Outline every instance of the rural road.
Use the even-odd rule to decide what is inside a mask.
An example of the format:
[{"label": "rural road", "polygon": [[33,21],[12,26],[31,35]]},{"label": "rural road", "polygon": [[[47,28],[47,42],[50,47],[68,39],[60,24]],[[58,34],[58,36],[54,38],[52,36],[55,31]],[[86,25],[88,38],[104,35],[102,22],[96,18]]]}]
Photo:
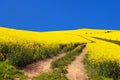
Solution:
[{"label": "rural road", "polygon": [[83,61],[83,60],[85,56],[85,48],[84,48],[79,56],[77,56],[75,60],[69,65],[68,66],[68,70],[67,68],[68,73],[66,75],[69,80],[88,80],[88,79],[85,68]]}]

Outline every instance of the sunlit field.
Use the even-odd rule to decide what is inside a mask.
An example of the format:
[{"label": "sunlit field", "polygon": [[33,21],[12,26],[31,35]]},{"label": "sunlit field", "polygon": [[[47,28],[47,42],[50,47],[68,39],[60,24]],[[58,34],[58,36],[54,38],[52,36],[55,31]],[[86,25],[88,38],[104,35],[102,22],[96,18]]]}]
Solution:
[{"label": "sunlit field", "polygon": [[[0,27],[0,80],[6,80],[10,79],[11,80],[15,80],[17,77],[21,80],[26,80],[27,76],[23,74],[23,72],[21,68],[29,64],[38,60],[43,60],[47,58],[51,58],[61,53],[66,52],[67,52],[71,54],[64,58],[67,60],[68,58],[72,58],[71,56],[77,55],[78,51],[81,51],[84,46],[86,50],[85,52],[85,56],[86,54],[84,61],[85,66],[89,80],[120,80],[120,32],[119,30],[105,30],[85,29],[70,30],[60,31],[40,32],[27,31],[23,30],[17,30],[8,28]],[[62,67],[63,71],[65,66],[66,65],[71,62],[74,58],[63,64],[59,63],[63,65],[61,66],[55,63],[51,65],[54,67],[57,65],[58,69]],[[67,79],[64,74],[63,78],[64,77],[63,79],[58,79],[56,80],[67,80]],[[37,78],[34,78],[34,80],[41,80],[44,78],[40,78],[40,76]],[[55,71],[55,73],[59,73],[61,74],[61,72],[57,71]],[[78,48],[74,51],[72,50],[76,48],[76,47]],[[61,62],[65,62],[62,59],[61,60]],[[42,74],[44,75],[48,74],[47,72],[46,74]],[[61,77],[59,74],[57,76],[59,75],[59,78]],[[71,53],[68,51],[72,51]],[[58,59],[58,63],[60,62]],[[53,79],[51,78],[51,80],[55,80]],[[62,73],[65,74],[65,73],[66,72]],[[43,76],[41,76],[41,77],[45,77]]]}]

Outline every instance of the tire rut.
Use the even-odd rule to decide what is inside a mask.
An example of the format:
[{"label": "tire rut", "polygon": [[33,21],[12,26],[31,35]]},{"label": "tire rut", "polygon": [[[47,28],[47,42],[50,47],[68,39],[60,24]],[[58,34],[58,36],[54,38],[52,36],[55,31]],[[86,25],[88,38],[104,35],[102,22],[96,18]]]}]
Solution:
[{"label": "tire rut", "polygon": [[39,61],[33,62],[33,63],[26,66],[22,69],[25,75],[29,77],[30,78],[32,78],[41,74],[45,72],[47,72],[51,70],[50,66],[51,62],[55,61],[55,60],[60,58],[64,56],[66,54],[64,53],[60,54],[59,54],[56,56],[55,57],[42,60],[37,60]]},{"label": "tire rut", "polygon": [[88,77],[86,73],[85,67],[83,61],[83,60],[85,56],[85,48],[84,48],[79,56],[77,56],[75,60],[69,65],[67,67],[68,74],[67,72],[66,76],[68,79],[69,80],[88,80]]}]

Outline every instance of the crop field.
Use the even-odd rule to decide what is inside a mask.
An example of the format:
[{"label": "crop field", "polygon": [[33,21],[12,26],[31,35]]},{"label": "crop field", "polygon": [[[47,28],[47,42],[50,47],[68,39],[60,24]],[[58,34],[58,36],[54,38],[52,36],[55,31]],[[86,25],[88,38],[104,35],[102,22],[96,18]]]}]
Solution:
[{"label": "crop field", "polygon": [[[66,66],[72,62],[75,58],[74,56],[78,56],[78,53],[86,46],[84,63],[88,77],[88,80],[120,80],[120,31],[118,30],[105,30],[85,29],[70,30],[60,31],[40,32],[27,31],[23,30],[18,30],[1,27],[0,28],[0,80],[18,80],[16,79],[23,80],[27,80],[27,77],[21,69],[23,67],[36,61],[54,57],[55,56],[62,53],[66,53],[66,56],[55,61],[57,62],[51,62],[52,70],[53,68],[53,73],[45,73],[35,78],[32,79],[35,80],[45,80],[49,78],[49,79],[54,80],[68,80],[65,75],[67,73],[66,70],[65,66]],[[55,74],[57,75],[55,77],[54,73]],[[61,77],[60,73],[61,74],[63,75]],[[56,69],[57,66],[57,71]],[[47,78],[42,78],[45,77]],[[60,79],[55,79],[58,78]]]}]

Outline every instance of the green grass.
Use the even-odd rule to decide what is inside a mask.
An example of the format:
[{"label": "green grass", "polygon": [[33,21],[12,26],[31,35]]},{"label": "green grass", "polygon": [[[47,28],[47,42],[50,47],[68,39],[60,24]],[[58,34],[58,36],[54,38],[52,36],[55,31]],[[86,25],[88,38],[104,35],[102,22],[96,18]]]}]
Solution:
[{"label": "green grass", "polygon": [[2,61],[4,62],[0,62],[0,80],[15,80],[15,78],[20,78],[18,79],[25,80],[26,78],[27,77],[22,74],[24,73],[13,66],[8,63],[7,61]]},{"label": "green grass", "polygon": [[[66,66],[72,62],[76,57],[78,55],[79,55],[82,50],[81,48],[83,47],[79,46],[74,50],[74,51],[66,53],[67,54],[63,57],[51,63],[51,67],[52,69],[60,67]],[[79,51],[79,49],[80,49],[80,50]]]},{"label": "green grass", "polygon": [[68,80],[65,75],[66,71],[65,69],[61,67],[62,68],[59,68],[55,70],[51,71],[53,72],[48,72],[44,73],[39,76],[34,78],[33,80]]},{"label": "green grass", "polygon": [[93,38],[105,41],[110,42],[115,44],[120,45],[120,41],[116,40],[106,39],[98,37],[91,37]]}]

